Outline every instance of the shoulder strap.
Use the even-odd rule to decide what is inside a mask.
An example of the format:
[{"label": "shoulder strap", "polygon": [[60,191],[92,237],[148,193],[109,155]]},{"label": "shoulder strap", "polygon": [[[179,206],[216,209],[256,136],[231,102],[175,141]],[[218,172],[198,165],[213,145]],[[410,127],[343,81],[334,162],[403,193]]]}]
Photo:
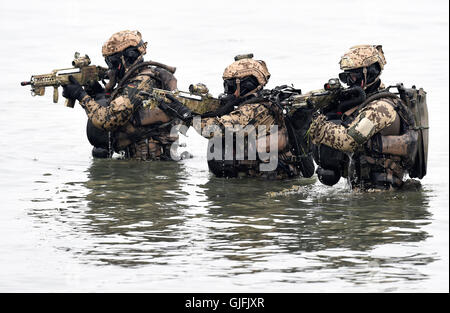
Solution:
[{"label": "shoulder strap", "polygon": [[[148,61],[144,62],[138,63],[129,68],[124,77],[119,81],[118,85],[111,95],[111,98],[114,98],[119,90],[123,87],[129,78],[138,70],[145,67],[155,66],[163,68],[167,70],[171,73],[175,73],[176,69],[177,68],[173,67],[157,62],[153,61]],[[157,78],[157,76],[156,76],[152,78]]]}]

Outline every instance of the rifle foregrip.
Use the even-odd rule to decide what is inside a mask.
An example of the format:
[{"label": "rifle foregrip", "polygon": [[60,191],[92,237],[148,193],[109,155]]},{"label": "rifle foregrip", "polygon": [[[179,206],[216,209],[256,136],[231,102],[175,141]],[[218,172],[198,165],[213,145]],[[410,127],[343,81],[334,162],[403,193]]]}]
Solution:
[{"label": "rifle foregrip", "polygon": [[71,99],[66,99],[65,106],[67,107],[74,108],[75,105],[75,101],[77,100]]}]

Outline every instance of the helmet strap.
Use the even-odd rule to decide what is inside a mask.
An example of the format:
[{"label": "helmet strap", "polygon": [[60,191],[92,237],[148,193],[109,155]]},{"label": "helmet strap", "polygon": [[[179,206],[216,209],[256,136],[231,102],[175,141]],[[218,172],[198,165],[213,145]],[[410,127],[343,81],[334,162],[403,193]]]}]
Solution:
[{"label": "helmet strap", "polygon": [[245,97],[244,98],[251,94],[252,94],[262,89],[262,88],[264,86],[260,85],[254,89],[250,91],[241,97]]},{"label": "helmet strap", "polygon": [[363,68],[364,80],[364,84],[363,88],[366,88],[368,86],[367,83],[367,67],[365,67]]},{"label": "helmet strap", "polygon": [[238,77],[236,80],[236,90],[234,94],[236,97],[237,98],[241,97],[240,96],[240,80]]},{"label": "helmet strap", "polygon": [[368,84],[365,83],[365,88],[367,88],[371,86],[377,82],[377,80],[378,82],[381,75],[381,72],[374,80],[374,81]]},{"label": "helmet strap", "polygon": [[129,68],[131,68],[138,63],[143,60],[143,56],[142,52],[130,66],[128,66],[127,67],[126,62],[123,55],[121,57],[122,65],[125,69],[125,72],[127,72]]},{"label": "helmet strap", "polygon": [[121,61],[123,68],[124,66],[125,71],[127,71],[127,68],[125,60],[123,55],[121,55]]},{"label": "helmet strap", "polygon": [[143,54],[142,54],[132,63],[134,64],[131,64],[129,68],[131,68],[135,65],[141,62],[142,60],[143,62]]}]

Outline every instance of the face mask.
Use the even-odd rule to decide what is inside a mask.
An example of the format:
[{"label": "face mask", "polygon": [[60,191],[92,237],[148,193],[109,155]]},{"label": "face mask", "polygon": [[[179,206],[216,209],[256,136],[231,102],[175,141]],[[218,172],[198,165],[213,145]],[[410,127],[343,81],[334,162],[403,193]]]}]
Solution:
[{"label": "face mask", "polygon": [[259,83],[257,79],[253,76],[248,76],[250,77],[245,77],[240,83],[241,95],[244,95],[252,91],[258,87]]},{"label": "face mask", "polygon": [[105,60],[106,64],[107,64],[109,69],[113,70],[117,70],[121,64],[121,53],[117,53],[106,57]]},{"label": "face mask", "polygon": [[115,77],[110,77],[110,81],[112,79],[119,78],[119,79],[123,77],[125,73],[125,69],[122,63],[121,57],[122,55],[121,53],[117,53],[112,55],[105,58],[105,61],[108,66],[110,75]]},{"label": "face mask", "polygon": [[132,65],[140,55],[140,54],[136,47],[129,47],[123,52],[123,56],[126,64],[127,66],[128,67]]}]

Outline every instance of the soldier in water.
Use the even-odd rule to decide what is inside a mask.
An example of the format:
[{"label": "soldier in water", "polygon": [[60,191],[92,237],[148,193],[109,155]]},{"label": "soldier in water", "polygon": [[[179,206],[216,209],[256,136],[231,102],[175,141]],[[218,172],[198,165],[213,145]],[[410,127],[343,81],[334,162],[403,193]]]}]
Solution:
[{"label": "soldier in water", "polygon": [[[348,178],[353,188],[368,189],[380,189],[399,188],[404,185],[404,178],[407,173],[411,177],[422,178],[426,172],[426,163],[428,132],[423,130],[428,127],[428,115],[426,107],[425,93],[422,89],[418,90],[414,87],[406,90],[401,83],[397,85],[400,97],[386,89],[380,80],[380,76],[386,62],[382,47],[378,45],[361,45],[353,47],[343,55],[340,61],[340,67],[343,71],[339,76],[341,81],[351,87],[359,87],[363,89],[366,95],[365,101],[357,105],[353,104],[349,107],[340,107],[318,115],[312,121],[309,131],[311,142],[315,144],[314,151],[315,162],[319,165],[317,173],[321,182],[328,185],[333,185],[338,182],[341,176]],[[414,106],[415,112],[411,111]]]},{"label": "soldier in water", "polygon": [[88,115],[87,135],[89,140],[94,147],[93,152],[94,157],[110,157],[114,151],[123,151],[125,157],[143,160],[162,160],[171,159],[170,152],[171,145],[177,140],[176,136],[170,135],[170,131],[176,118],[176,113],[170,110],[163,111],[158,107],[146,111],[145,122],[143,124],[142,112],[143,102],[149,94],[153,88],[172,90],[177,89],[177,81],[173,74],[174,68],[155,62],[145,62],[143,58],[147,49],[147,42],[142,41],[141,32],[125,30],[113,34],[103,45],[102,52],[109,69],[108,73],[109,81],[104,89],[98,82],[90,88],[84,90],[77,81],[71,78],[71,84],[64,86],[63,96],[69,99],[77,99]]},{"label": "soldier in water", "polygon": [[[210,139],[208,150],[208,164],[210,171],[219,177],[265,177],[271,179],[278,179],[302,176],[311,177],[314,173],[314,164],[312,158],[304,143],[300,145],[306,131],[301,123],[297,124],[286,120],[281,108],[267,98],[267,90],[263,89],[270,78],[270,74],[264,61],[253,59],[253,54],[237,56],[232,64],[226,67],[223,74],[224,92],[220,97],[221,106],[218,110],[201,115],[201,123],[196,125],[195,120],[193,126],[203,136]],[[233,139],[227,141],[227,134]],[[278,131],[272,133],[273,128]],[[258,137],[255,141],[256,135],[258,131]]]}]

